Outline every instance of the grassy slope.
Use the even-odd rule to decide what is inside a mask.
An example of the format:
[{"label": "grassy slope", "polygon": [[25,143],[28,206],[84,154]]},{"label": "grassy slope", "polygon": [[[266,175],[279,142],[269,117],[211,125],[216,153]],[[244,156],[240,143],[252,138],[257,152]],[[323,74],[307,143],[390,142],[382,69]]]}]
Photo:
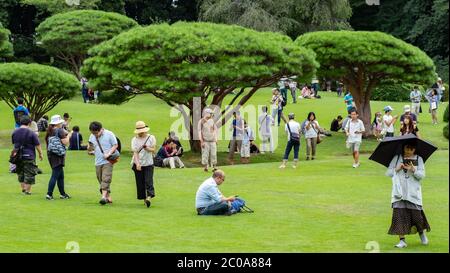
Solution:
[{"label": "grassy slope", "polygon": [[[64,252],[67,241],[78,241],[82,252],[311,252],[363,252],[368,241],[378,241],[382,252],[398,251],[392,247],[397,239],[386,234],[390,221],[390,180],[384,176],[384,168],[367,160],[369,153],[363,155],[361,169],[351,169],[351,159],[344,143],[344,135],[338,134],[326,139],[318,148],[318,161],[304,162],[304,144],[302,143],[300,169],[278,170],[278,162],[226,167],[227,181],[221,188],[225,194],[240,194],[257,213],[230,217],[196,217],[193,209],[196,188],[207,176],[199,168],[179,170],[156,169],[155,178],[157,196],[151,209],[147,209],[135,199],[134,178],[129,166],[130,157],[126,153],[115,169],[112,189],[115,202],[111,207],[100,207],[92,159],[83,153],[70,153],[67,159],[66,176],[67,192],[75,197],[70,200],[46,202],[44,196],[50,171],[47,161],[40,164],[45,174],[38,176],[33,197],[19,194],[15,176],[7,173],[4,167],[0,172],[0,227],[0,252]],[[420,129],[424,136],[441,148],[427,163],[427,176],[423,186],[425,209],[433,231],[429,234],[431,244],[427,247],[420,246],[417,236],[409,238],[409,247],[401,252],[448,252],[448,143],[441,135],[443,124],[431,126],[429,113],[421,115]],[[126,150],[136,120],[141,119],[147,121],[160,143],[174,119],[169,117],[169,107],[149,96],[142,96],[122,106],[86,105],[77,101],[63,102],[50,114],[68,112],[73,116],[72,125],[80,125],[87,138],[87,123],[96,118],[120,136]],[[302,101],[297,105],[289,104],[286,112],[295,112],[301,121],[309,111],[315,111],[322,125],[328,127],[332,118],[345,109],[344,103],[333,95],[325,94],[324,100]],[[2,102],[0,106],[0,157],[6,159],[9,151],[8,144],[12,115]],[[250,103],[264,104],[269,94],[267,89],[254,97]],[[285,136],[280,132],[280,147],[269,159],[278,160],[284,148]],[[361,149],[371,151],[377,142],[366,141]],[[373,109],[380,109],[387,103],[373,102]],[[225,152],[227,142],[221,141],[220,150]],[[396,109],[402,109],[402,103],[390,103]],[[268,158],[260,157],[252,162],[265,162]]]}]

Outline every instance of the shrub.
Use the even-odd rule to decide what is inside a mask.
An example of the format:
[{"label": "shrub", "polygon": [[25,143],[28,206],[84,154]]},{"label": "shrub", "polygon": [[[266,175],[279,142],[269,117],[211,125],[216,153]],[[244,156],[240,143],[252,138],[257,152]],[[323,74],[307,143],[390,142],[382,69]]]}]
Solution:
[{"label": "shrub", "polygon": [[403,102],[410,101],[409,97],[410,93],[413,89],[413,87],[417,85],[423,94],[425,90],[423,86],[415,84],[403,83],[384,82],[374,89],[372,93],[371,100],[378,101],[386,101]]}]

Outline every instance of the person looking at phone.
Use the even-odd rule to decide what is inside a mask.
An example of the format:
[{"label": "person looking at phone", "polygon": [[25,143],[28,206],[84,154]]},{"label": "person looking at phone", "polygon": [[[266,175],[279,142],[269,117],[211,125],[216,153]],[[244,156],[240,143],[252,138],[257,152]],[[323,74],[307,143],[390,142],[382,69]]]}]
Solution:
[{"label": "person looking at phone", "polygon": [[423,209],[421,184],[425,176],[425,168],[423,160],[416,152],[417,148],[417,141],[413,139],[403,144],[401,154],[394,156],[386,172],[387,176],[392,177],[392,185],[391,202],[393,211],[392,218],[392,222],[388,234],[399,236],[400,242],[394,247],[401,248],[407,248],[405,235],[418,233],[422,244],[425,245],[429,244],[425,231],[430,232],[431,229],[426,217]]},{"label": "person looking at phone", "polygon": [[231,203],[235,200],[237,196],[225,197],[220,191],[218,187],[224,183],[225,179],[225,174],[222,170],[216,169],[213,173],[212,177],[209,178],[202,183],[199,187],[196,194],[196,209],[198,215],[231,215]]}]

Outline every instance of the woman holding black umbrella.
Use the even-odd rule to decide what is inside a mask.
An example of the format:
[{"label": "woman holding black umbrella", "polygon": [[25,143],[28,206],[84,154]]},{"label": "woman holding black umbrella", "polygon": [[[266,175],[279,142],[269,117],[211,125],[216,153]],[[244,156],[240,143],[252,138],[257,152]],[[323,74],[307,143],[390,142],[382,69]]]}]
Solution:
[{"label": "woman holding black umbrella", "polygon": [[421,184],[422,179],[425,177],[425,171],[424,160],[417,153],[417,139],[409,139],[402,143],[402,152],[394,156],[387,170],[386,175],[392,178],[393,183],[391,201],[393,210],[392,223],[388,233],[392,235],[398,235],[401,241],[394,247],[403,248],[407,247],[405,235],[419,233],[420,238],[423,245],[428,245],[428,240],[424,231],[430,232],[430,227],[428,223],[423,210]]}]

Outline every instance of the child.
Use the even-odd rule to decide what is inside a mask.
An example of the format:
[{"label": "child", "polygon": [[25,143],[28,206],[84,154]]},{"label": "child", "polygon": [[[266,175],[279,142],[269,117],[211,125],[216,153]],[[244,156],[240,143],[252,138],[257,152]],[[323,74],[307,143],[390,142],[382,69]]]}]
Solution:
[{"label": "child", "polygon": [[372,125],[372,129],[373,133],[377,139],[377,141],[381,141],[383,139],[382,130],[382,117],[381,112],[376,112],[375,115]]},{"label": "child", "polygon": [[246,121],[244,119],[244,131],[241,149],[241,159],[242,163],[246,164],[249,163],[250,157],[250,150],[251,142],[254,140],[253,133],[252,129],[248,126]]},{"label": "child", "polygon": [[358,118],[358,114],[357,109],[353,108],[350,113],[351,119],[346,125],[345,130],[347,137],[347,148],[351,148],[353,155],[354,160],[353,167],[354,168],[360,167],[359,156],[359,150],[362,140],[362,134],[366,131],[363,122]]}]

